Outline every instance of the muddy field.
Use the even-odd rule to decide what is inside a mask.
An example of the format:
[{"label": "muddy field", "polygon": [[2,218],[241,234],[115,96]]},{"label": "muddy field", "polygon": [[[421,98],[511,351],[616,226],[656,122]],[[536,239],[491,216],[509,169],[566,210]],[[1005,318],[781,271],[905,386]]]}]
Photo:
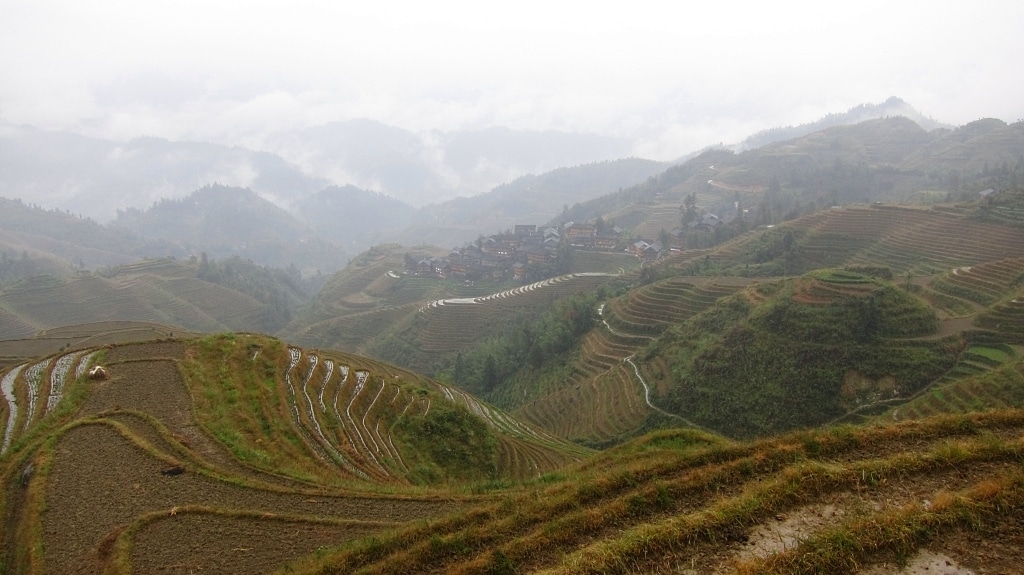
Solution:
[{"label": "muddy field", "polygon": [[[192,417],[190,395],[174,360],[183,357],[184,347],[175,342],[143,346],[121,346],[108,350],[106,364],[111,375],[107,380],[90,382],[90,391],[79,413],[80,423],[59,434],[52,450],[52,460],[42,493],[46,508],[39,519],[45,573],[103,573],[119,550],[130,548],[129,560],[134,573],[248,573],[269,571],[325,547],[415,520],[434,517],[456,510],[460,504],[449,500],[372,495],[361,496],[321,492],[313,486],[256,471],[235,461],[223,446],[205,434]],[[8,486],[8,502],[22,522],[25,488]],[[144,416],[151,416],[170,431],[171,441]]]},{"label": "muddy field", "polygon": [[135,573],[178,575],[191,575],[197,573],[263,573],[272,571],[291,561],[346,540],[369,534],[381,529],[380,525],[362,524],[344,525],[286,521],[271,518],[256,519],[186,514],[182,513],[152,522],[141,529],[135,537],[131,562]]}]

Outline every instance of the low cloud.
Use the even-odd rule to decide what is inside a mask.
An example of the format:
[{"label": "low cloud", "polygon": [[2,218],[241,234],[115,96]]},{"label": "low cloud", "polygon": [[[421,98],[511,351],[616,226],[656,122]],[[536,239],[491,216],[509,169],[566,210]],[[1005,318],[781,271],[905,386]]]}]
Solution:
[{"label": "low cloud", "polygon": [[775,3],[745,2],[701,6],[632,5],[609,8],[526,2],[513,7],[484,9],[446,1],[427,4],[388,2],[357,6],[311,1],[288,4],[228,1],[211,4],[106,1],[84,4],[67,0],[10,0],[0,28],[0,119],[124,141],[145,135],[267,148],[276,133],[364,117],[421,134],[503,126],[524,130],[562,130],[626,138],[635,142],[635,153],[656,159],[672,159],[713,143],[739,140],[751,131],[811,121],[824,114],[897,95],[940,121],[960,124],[988,115],[1011,121],[1024,118],[1024,64],[1017,26],[1024,18],[1024,4],[1004,0],[985,4],[949,3],[927,7],[871,0],[841,6],[790,0]]}]

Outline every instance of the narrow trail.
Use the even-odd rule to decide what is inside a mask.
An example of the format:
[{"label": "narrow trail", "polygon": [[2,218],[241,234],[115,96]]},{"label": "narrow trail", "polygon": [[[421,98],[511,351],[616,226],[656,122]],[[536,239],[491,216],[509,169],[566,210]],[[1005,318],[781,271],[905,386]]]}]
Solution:
[{"label": "narrow trail", "polygon": [[638,334],[631,334],[619,331],[613,328],[608,324],[606,320],[602,319],[601,321],[603,325],[607,328],[609,332],[620,337],[633,338],[641,338],[651,340],[655,340],[658,339],[652,336]]},{"label": "narrow trail", "polygon": [[645,391],[645,402],[651,409],[661,414],[681,421],[688,426],[698,429],[711,432],[711,431],[681,416],[666,411],[654,405],[650,399],[650,390],[648,385],[640,373],[638,367],[633,360],[632,355],[623,360],[632,366],[637,378],[642,385]]},{"label": "narrow trail", "polygon": [[[685,417],[667,411],[650,402],[650,388],[640,373],[640,369],[633,360],[636,354],[632,354],[622,360],[633,366],[633,372],[637,374],[637,379],[643,387],[643,399],[647,406],[661,414],[677,419],[681,422],[692,428],[702,430],[706,429],[695,424]],[[604,326],[612,335],[624,338],[635,338],[653,341],[657,339],[652,336],[647,336],[635,334],[627,334],[612,327],[604,317],[604,303],[597,307],[597,314]]]},{"label": "narrow trail", "polygon": [[536,282],[484,296],[438,299],[425,304],[418,310],[422,313],[430,309],[450,305],[480,304],[514,297],[576,278],[585,277],[614,277],[618,274],[599,272],[578,272],[575,273],[557,276]]},{"label": "narrow trail", "polygon": [[[644,399],[649,408],[665,416],[679,420],[688,426],[707,431],[707,429],[681,416],[666,411],[658,407],[651,402],[650,395],[650,389],[647,383],[640,373],[638,367],[633,360],[635,353],[623,359],[622,362],[628,362],[632,367],[637,378],[644,388]],[[653,341],[658,338],[649,335],[631,334],[620,332],[611,327],[605,319],[603,319],[604,303],[598,306],[597,311],[602,323],[609,332],[620,337],[649,339]]]},{"label": "narrow trail", "polygon": [[605,320],[603,315],[605,304],[603,303],[597,307],[597,313],[600,318],[602,323],[609,332],[616,336],[628,338],[639,338],[651,340],[656,340],[656,337],[642,334],[631,334],[619,331],[610,326],[606,320]]}]

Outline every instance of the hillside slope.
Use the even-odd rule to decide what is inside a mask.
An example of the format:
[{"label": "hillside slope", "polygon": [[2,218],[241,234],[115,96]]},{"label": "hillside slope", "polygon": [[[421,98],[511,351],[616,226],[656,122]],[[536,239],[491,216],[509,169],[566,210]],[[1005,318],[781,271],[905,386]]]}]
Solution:
[{"label": "hillside slope", "polygon": [[[661,229],[670,231],[681,225],[680,210],[689,195],[695,196],[698,211],[723,217],[736,213],[737,205],[746,212],[749,225],[773,225],[830,207],[861,203],[933,203],[978,197],[978,193],[989,188],[1003,190],[1016,188],[1024,178],[1024,122],[1010,124],[994,119],[981,120],[953,129],[924,130],[916,123],[904,117],[888,117],[846,126],[837,126],[738,153],[722,149],[710,149],[637,185],[572,207],[560,220],[591,221],[600,216],[630,230],[639,237],[657,238]],[[712,234],[707,234],[702,247],[707,247]]]},{"label": "hillside slope", "polygon": [[[1024,559],[1024,444],[1024,410],[1003,410],[864,427],[846,425],[743,443],[695,430],[662,430],[595,455],[540,434],[466,395],[406,371],[355,356],[296,348],[265,336],[228,334],[184,341],[162,340],[69,350],[19,364],[1,374],[3,438],[0,459],[3,564],[9,573],[269,572],[296,573],[591,573],[677,572],[765,574],[843,572],[880,575],[958,568],[980,573],[1014,572]],[[408,482],[429,479],[429,468],[442,479],[432,487],[411,488]],[[100,364],[106,376],[90,380],[87,371]]]},{"label": "hillside slope", "polygon": [[387,535],[345,544],[278,572],[309,574],[352,573],[542,573],[547,574],[688,573],[792,574],[801,573],[848,573],[882,575],[933,573],[1015,573],[1024,561],[1024,476],[1021,472],[1024,413],[1018,410],[869,428],[843,427],[793,434],[753,443],[732,443],[695,431],[666,431],[652,434],[546,478],[507,498],[475,507],[457,516],[406,527]]},{"label": "hillside slope", "polygon": [[[170,339],[73,350],[16,365],[2,374],[4,442],[0,448],[0,472],[6,487],[0,508],[4,517],[3,564],[13,573],[149,572],[185,561],[186,568],[231,572],[265,571],[336,541],[459,509],[474,499],[467,486],[485,490],[517,478],[534,477],[584,458],[589,452],[534,430],[470,396],[398,368],[356,356],[299,349],[265,336],[228,334],[183,341]],[[104,375],[90,378],[90,368],[101,364]]]},{"label": "hillside slope", "polygon": [[327,274],[342,268],[346,259],[344,251],[313,233],[313,228],[249,189],[209,184],[180,199],[164,199],[143,210],[133,209],[118,211],[117,218],[109,225],[113,230],[123,229],[158,245],[161,255],[175,257],[195,256],[202,252],[215,259],[236,256],[251,260],[259,264],[281,268],[292,266],[305,270],[321,270]]},{"label": "hillside slope", "polygon": [[[971,213],[872,205],[828,210],[773,227],[755,230],[710,250],[684,250],[617,279],[608,299],[595,303],[595,326],[577,340],[570,350],[540,367],[487,342],[460,349],[469,376],[462,385],[556,435],[595,445],[606,445],[656,427],[685,424],[703,426],[731,436],[763,435],[839,419],[868,417],[917,397],[935,385],[1013,364],[1021,355],[1020,288],[1024,270],[1024,228],[980,219]],[[434,306],[412,326],[448,319],[451,333],[471,333],[470,312],[459,306]],[[1012,377],[1005,392],[973,393],[975,407],[1024,406]],[[496,386],[483,388],[479,381],[489,354],[505,378]],[[985,363],[975,359],[980,353],[999,358]],[[1001,213],[1012,214],[1012,208],[1000,205]]]},{"label": "hillside slope", "polygon": [[637,184],[665,169],[667,164],[635,158],[627,158],[555,169],[547,172],[522,176],[494,188],[487,192],[469,197],[462,197],[422,208],[416,213],[410,226],[390,236],[393,241],[408,245],[427,243],[447,248],[475,240],[481,234],[489,234],[513,228],[517,224],[542,224],[558,216],[565,207],[590,200]]},{"label": "hillside slope", "polygon": [[181,330],[208,332],[231,330],[278,330],[289,318],[290,310],[304,300],[305,296],[286,280],[249,262],[226,260],[220,266],[209,262],[164,260],[150,260],[106,269],[99,273],[82,273],[64,279],[52,276],[34,276],[0,288],[0,314],[12,319],[0,325],[0,339],[26,338],[39,331],[68,325],[107,321],[133,321],[166,324]]}]

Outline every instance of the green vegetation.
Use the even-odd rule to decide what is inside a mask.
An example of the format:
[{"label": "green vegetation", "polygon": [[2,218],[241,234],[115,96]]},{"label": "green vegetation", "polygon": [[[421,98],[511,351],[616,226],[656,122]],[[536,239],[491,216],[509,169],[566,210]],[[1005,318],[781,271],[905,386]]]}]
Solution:
[{"label": "green vegetation", "polygon": [[[876,284],[869,287],[870,291],[846,293],[820,289],[820,285],[804,285],[790,286],[770,303],[763,305],[751,319],[756,327],[769,331],[780,337],[820,344],[836,344],[851,342],[864,344],[886,339],[924,336],[934,333],[937,327],[937,318],[928,306],[894,286]],[[846,281],[845,284],[864,285],[867,278],[861,278],[854,282]]]},{"label": "green vegetation", "polygon": [[987,197],[973,210],[972,217],[982,221],[987,221],[1020,227],[1024,227],[1024,188],[1019,187],[1024,179],[1024,161],[1018,163],[1012,172],[1005,168],[1005,177],[1010,181],[1004,182],[996,182],[996,186],[989,186],[1003,190]]},{"label": "green vegetation", "polygon": [[596,310],[598,302],[607,293],[600,290],[596,293],[576,295],[556,302],[553,307],[534,320],[520,315],[505,325],[500,335],[489,339],[458,354],[448,374],[453,384],[487,399],[495,399],[504,395],[501,384],[516,378],[518,373],[534,373],[545,365],[556,365],[563,362],[566,352],[576,347],[582,338],[596,324]]},{"label": "green vegetation", "polygon": [[496,449],[497,440],[483,420],[473,416],[464,406],[440,404],[424,414],[404,417],[399,420],[395,428],[404,442],[412,447],[410,461],[405,462],[412,467],[410,478],[414,483],[437,483],[442,480],[469,481],[495,478],[497,473]]},{"label": "green vegetation", "polygon": [[308,300],[302,284],[302,279],[298,269],[293,264],[288,270],[270,269],[260,266],[236,256],[220,261],[210,259],[203,252],[199,259],[196,275],[198,279],[226,287],[250,296],[265,305],[264,318],[257,324],[260,331],[275,332],[284,326],[291,319],[293,311]]},{"label": "green vegetation", "polygon": [[1004,345],[984,345],[972,344],[962,353],[955,368],[932,386],[905,403],[894,407],[880,418],[885,419],[911,419],[927,417],[942,413],[960,413],[1017,407],[1024,407],[1024,361],[1012,347]]},{"label": "green vegetation", "polygon": [[280,341],[269,339],[222,335],[203,338],[193,346],[196,352],[183,362],[181,368],[192,390],[197,418],[240,462],[265,470],[326,484],[334,483],[331,471],[316,464],[316,459],[303,442],[299,431],[292,426],[279,381],[286,370],[288,353]]},{"label": "green vegetation", "polygon": [[[472,302],[464,300],[447,304],[441,299],[416,308],[401,320],[381,331],[379,335],[363,347],[366,353],[400,364],[421,373],[437,374],[453,365],[459,353],[508,332],[510,327],[519,325],[519,319],[543,313],[561,299],[581,295],[595,301],[593,295],[587,296],[609,281],[608,277],[600,275],[568,275],[525,286],[517,286],[495,293],[479,296]],[[549,334],[552,339],[543,345],[557,345],[566,335],[562,332]],[[499,357],[493,352],[498,363],[517,361],[509,357]],[[593,315],[592,311],[577,317],[582,318]]]},{"label": "green vegetation", "polygon": [[672,365],[672,386],[662,402],[667,409],[727,435],[745,437],[771,434],[789,429],[820,424],[867,405],[910,395],[944,373],[956,360],[950,343],[934,340],[901,339],[933,333],[936,323],[928,307],[893,286],[845,272],[838,275],[858,286],[870,285],[870,291],[853,294],[833,294],[833,301],[801,303],[800,298],[817,285],[812,277],[789,281],[761,293],[771,298],[754,307],[744,295],[734,295],[669,331],[639,356],[642,362],[665,356]]}]

